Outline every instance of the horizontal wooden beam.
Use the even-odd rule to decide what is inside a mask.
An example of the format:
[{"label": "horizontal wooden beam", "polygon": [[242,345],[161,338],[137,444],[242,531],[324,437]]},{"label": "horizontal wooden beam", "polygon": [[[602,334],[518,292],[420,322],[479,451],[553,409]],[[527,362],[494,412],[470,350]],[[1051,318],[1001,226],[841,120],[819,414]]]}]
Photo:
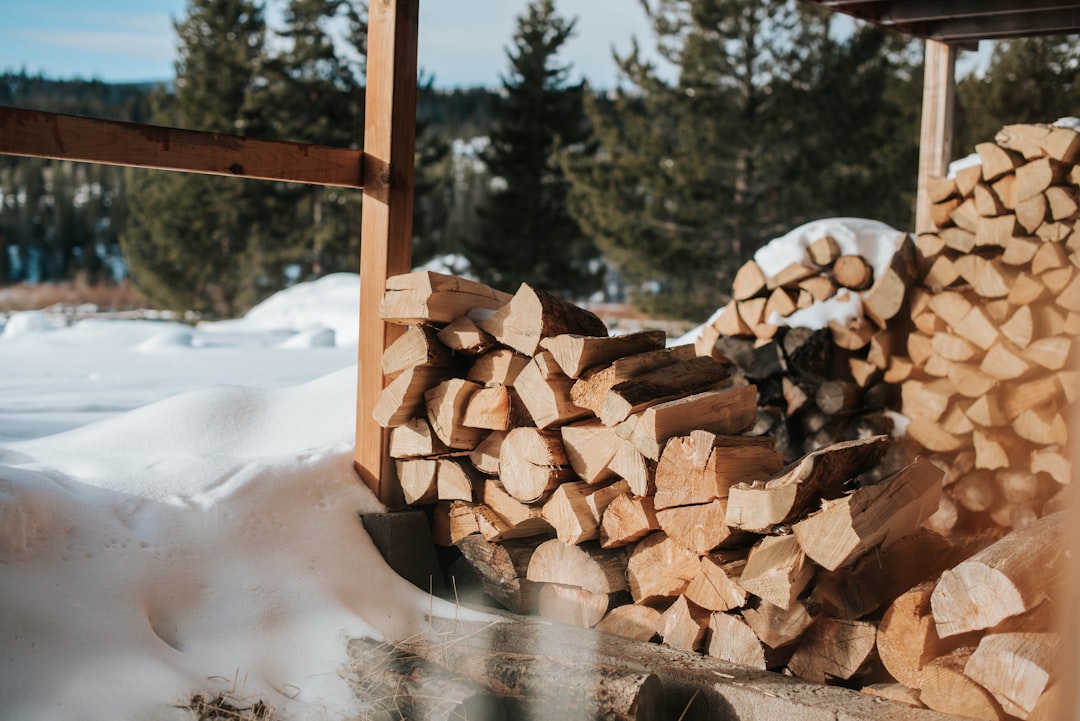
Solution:
[{"label": "horizontal wooden beam", "polygon": [[229,135],[82,117],[0,106],[0,154],[47,158],[228,176],[355,188],[362,188],[362,151],[288,142],[261,140]]}]

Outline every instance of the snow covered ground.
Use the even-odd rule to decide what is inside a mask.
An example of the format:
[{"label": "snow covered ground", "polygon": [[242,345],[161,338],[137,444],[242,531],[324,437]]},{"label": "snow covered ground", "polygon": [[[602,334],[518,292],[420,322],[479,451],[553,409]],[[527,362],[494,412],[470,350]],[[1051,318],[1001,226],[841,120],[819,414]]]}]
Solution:
[{"label": "snow covered ground", "polygon": [[362,707],[342,675],[349,637],[401,640],[423,629],[428,612],[453,617],[466,613],[410,586],[385,566],[357,517],[381,506],[352,472],[359,279],[354,275],[335,275],[279,293],[242,319],[193,327],[160,321],[86,320],[66,327],[41,312],[8,317],[0,338],[0,717],[6,721],[56,719],[190,719],[187,707],[196,692],[209,699],[225,691],[240,703],[262,701],[282,719],[334,719],[355,717]]}]

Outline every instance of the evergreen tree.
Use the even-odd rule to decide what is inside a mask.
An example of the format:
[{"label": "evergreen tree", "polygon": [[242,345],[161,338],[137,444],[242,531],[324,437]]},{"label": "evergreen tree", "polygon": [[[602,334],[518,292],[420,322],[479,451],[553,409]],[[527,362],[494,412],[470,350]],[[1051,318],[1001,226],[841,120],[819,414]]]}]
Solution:
[{"label": "evergreen tree", "polygon": [[584,156],[593,150],[583,109],[584,83],[569,85],[570,66],[558,63],[556,55],[573,33],[575,21],[568,21],[556,14],[553,0],[533,0],[518,19],[512,47],[507,53],[511,68],[502,80],[503,93],[492,98],[494,121],[490,144],[483,157],[493,179],[490,197],[480,210],[480,235],[465,242],[472,270],[487,283],[510,290],[525,282],[573,297],[583,296],[597,287],[597,251],[567,211],[568,182],[559,163],[559,155]]},{"label": "evergreen tree", "polygon": [[991,141],[1003,125],[1018,123],[1051,123],[1063,117],[1080,115],[1080,40],[1075,36],[1043,36],[995,42],[988,69],[983,73],[970,75],[958,82],[954,142],[954,155],[961,157],[973,152],[977,143]]},{"label": "evergreen tree", "polygon": [[[260,254],[258,233],[263,220],[251,181],[211,176],[140,171],[133,178],[130,224],[120,240],[133,280],[151,303],[166,308],[192,310],[213,315],[235,315],[265,295],[265,279],[250,271],[250,259]],[[251,98],[258,79],[258,63],[264,52],[265,28],[262,5],[251,0],[190,0],[186,18],[174,24],[179,39],[174,98],[159,94],[155,121],[193,129],[253,135],[263,126]]]}]

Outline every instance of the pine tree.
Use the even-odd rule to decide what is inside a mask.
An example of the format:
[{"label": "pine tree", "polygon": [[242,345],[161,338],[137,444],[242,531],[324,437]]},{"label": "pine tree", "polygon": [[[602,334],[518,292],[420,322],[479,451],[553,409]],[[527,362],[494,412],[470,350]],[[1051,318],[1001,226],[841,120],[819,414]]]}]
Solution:
[{"label": "pine tree", "polygon": [[[259,253],[258,236],[262,214],[250,181],[210,176],[143,171],[133,175],[130,223],[120,241],[133,280],[150,302],[161,307],[225,316],[237,314],[266,294],[260,287],[264,279],[250,272],[250,258]],[[175,23],[178,40],[175,98],[159,95],[154,120],[162,124],[237,134],[257,134],[262,124],[252,104],[252,91],[258,79],[258,62],[264,51],[265,33],[262,4],[248,0],[190,0],[186,18]]]},{"label": "pine tree", "polygon": [[472,270],[487,283],[513,291],[521,281],[575,298],[588,294],[598,285],[597,250],[567,211],[568,182],[558,160],[563,154],[578,157],[588,154],[592,148],[583,109],[584,83],[569,84],[570,66],[557,62],[557,53],[574,32],[575,20],[567,21],[556,13],[553,0],[533,0],[517,22],[512,48],[508,50],[509,71],[502,79],[502,93],[491,100],[495,122],[489,147],[482,157],[493,179],[491,195],[480,211],[480,236],[465,242]]},{"label": "pine tree", "polygon": [[1051,123],[1063,117],[1080,115],[1080,39],[1074,36],[1044,36],[995,42],[989,65],[984,73],[970,75],[958,82],[956,122],[953,147],[955,155],[961,157],[973,152],[975,144],[992,140],[1003,125],[1014,123]]}]

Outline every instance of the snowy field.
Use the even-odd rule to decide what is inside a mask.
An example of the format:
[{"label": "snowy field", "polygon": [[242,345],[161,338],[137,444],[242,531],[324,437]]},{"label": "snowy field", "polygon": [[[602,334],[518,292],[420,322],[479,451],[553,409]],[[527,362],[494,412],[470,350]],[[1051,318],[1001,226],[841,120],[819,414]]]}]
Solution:
[{"label": "snowy field", "polygon": [[159,321],[89,320],[67,326],[40,312],[9,317],[0,339],[0,720],[194,719],[187,707],[196,692],[209,699],[227,691],[239,705],[261,701],[282,719],[335,719],[356,717],[362,706],[345,680],[346,639],[359,636],[399,641],[424,629],[426,613],[459,617],[464,611],[433,600],[392,573],[375,550],[356,514],[381,509],[375,497],[357,482],[351,463],[354,428],[359,281],[356,275],[335,275],[285,291],[238,320],[192,327]]}]

